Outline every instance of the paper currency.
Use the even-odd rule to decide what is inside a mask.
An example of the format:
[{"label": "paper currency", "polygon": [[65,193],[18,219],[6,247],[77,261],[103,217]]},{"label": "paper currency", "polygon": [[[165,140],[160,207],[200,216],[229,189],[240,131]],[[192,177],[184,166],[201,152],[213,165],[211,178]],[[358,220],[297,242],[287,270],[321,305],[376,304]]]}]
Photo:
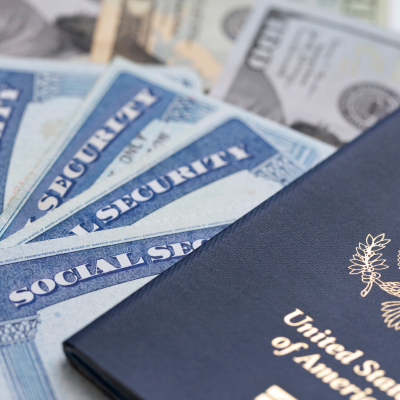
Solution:
[{"label": "paper currency", "polygon": [[1,399],[95,400],[107,398],[67,363],[62,348],[62,341],[88,324],[205,242],[233,221],[224,221],[215,214],[204,216],[195,216],[168,220],[168,228],[158,225],[142,224],[140,229],[133,232],[131,227],[72,238],[21,246],[0,252],[0,375]]},{"label": "paper currency", "polygon": [[0,0],[0,54],[13,56],[36,57],[52,57],[63,58],[80,57],[89,52],[94,25],[99,9],[99,2],[91,0],[69,0],[68,2],[61,0]]},{"label": "paper currency", "polygon": [[390,0],[344,0],[292,0],[294,4],[299,4],[307,6],[315,7],[353,17],[378,25],[386,27],[390,25],[390,12],[392,8]]},{"label": "paper currency", "polygon": [[292,2],[283,1],[260,1],[253,11],[218,81],[212,91],[212,95],[292,127],[303,132],[336,145],[348,142],[400,105],[400,38],[396,35],[347,18],[331,16],[304,7],[294,6]]},{"label": "paper currency", "polygon": [[88,189],[98,178],[104,170],[133,138],[140,132],[144,135],[146,126],[160,120],[167,123],[171,121],[177,127],[181,121],[183,127],[195,123],[224,105],[219,102],[211,101],[196,92],[162,79],[143,68],[120,59],[114,62],[107,74],[103,75],[69,124],[10,202],[7,208],[0,217],[0,227],[2,235],[7,229],[7,235],[16,231],[31,223],[68,200]]},{"label": "paper currency", "polygon": [[94,32],[91,50],[91,60],[94,62],[105,63],[110,61],[113,56],[119,55],[140,63],[158,63],[161,62],[146,53],[137,41],[139,37],[145,34],[148,17],[151,12],[152,2],[146,0],[142,1],[126,2],[123,0],[102,0],[101,12],[97,20]]},{"label": "paper currency", "polygon": [[222,211],[240,206],[249,211],[335,151],[333,147],[243,111],[237,110],[223,110],[204,120],[201,124],[173,137],[160,149],[153,152],[130,169],[94,186],[87,191],[41,219],[0,243],[1,248],[34,241],[40,241],[116,228],[131,225],[159,210],[152,220],[162,223],[169,216],[207,213],[209,209]]},{"label": "paper currency", "polygon": [[[97,62],[108,62],[113,55],[119,54],[139,62],[149,62],[149,55],[168,64],[191,66],[200,72],[207,88],[216,80],[240,30],[241,26],[254,2],[253,0],[221,0],[217,1],[205,0],[104,0],[95,31],[91,53],[91,60]],[[293,0],[294,2],[322,7],[330,11],[336,11],[387,26],[389,11],[388,0],[373,1],[367,0]]]}]

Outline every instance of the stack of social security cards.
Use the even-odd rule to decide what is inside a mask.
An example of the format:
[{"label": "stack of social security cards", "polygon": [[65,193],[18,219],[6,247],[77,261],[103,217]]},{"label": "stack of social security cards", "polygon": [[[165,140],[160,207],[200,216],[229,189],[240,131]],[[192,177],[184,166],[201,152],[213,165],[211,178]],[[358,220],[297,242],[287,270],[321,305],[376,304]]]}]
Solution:
[{"label": "stack of social security cards", "polygon": [[[343,395],[352,400],[396,396],[399,379],[394,370],[398,305],[394,298],[398,292],[394,268],[379,272],[398,261],[388,239],[395,240],[397,198],[396,115],[383,119],[400,107],[400,37],[361,21],[285,1],[260,1],[253,8],[220,75],[220,65],[247,12],[230,13],[229,21],[222,24],[231,41],[225,46],[217,33],[186,42],[191,14],[202,17],[196,0],[183,12],[172,36],[148,29],[148,43],[139,50],[146,60],[166,61],[174,66],[138,64],[118,56],[108,65],[60,60],[0,58],[0,399],[43,400],[77,400],[141,398],[148,400],[189,398],[328,399]],[[147,3],[103,1],[110,18],[99,17],[99,25],[133,12],[145,19]],[[355,291],[342,264],[351,258],[352,272],[364,287]],[[172,1],[160,0],[151,17],[153,26],[157,26],[156,10],[171,9]],[[387,4],[382,0],[362,9],[384,15]],[[217,15],[228,15],[230,5],[221,0]],[[330,8],[347,9],[347,1],[338,1]],[[368,132],[336,153],[337,149],[370,128]],[[115,52],[121,48],[120,32],[115,34]],[[61,343],[65,342],[71,363],[67,362]],[[95,320],[128,297],[126,301],[89,326]],[[76,370],[84,371],[98,386],[94,385]],[[381,299],[375,317],[375,295]]]}]

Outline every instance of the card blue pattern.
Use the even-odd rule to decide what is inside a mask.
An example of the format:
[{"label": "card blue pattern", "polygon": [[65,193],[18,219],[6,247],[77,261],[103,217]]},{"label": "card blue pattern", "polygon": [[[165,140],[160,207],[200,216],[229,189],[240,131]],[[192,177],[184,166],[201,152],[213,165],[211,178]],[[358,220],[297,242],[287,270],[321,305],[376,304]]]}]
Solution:
[{"label": "card blue pattern", "polygon": [[[102,98],[79,129],[76,134],[36,187],[20,210],[18,214],[6,229],[3,239],[23,228],[28,221],[32,222],[40,218],[50,210],[40,210],[38,204],[45,195],[57,198],[57,207],[91,187],[104,170],[130,141],[148,124],[154,119],[175,120],[192,123],[196,122],[215,109],[190,98],[176,95],[172,90],[168,90],[128,73],[120,73]],[[106,148],[103,152],[98,152],[97,158],[85,167],[86,169],[81,179],[67,179],[71,184],[67,191],[61,196],[56,192],[48,189],[56,179],[65,180],[64,167],[72,160],[94,133],[102,128],[106,121],[112,117],[136,95],[140,94],[144,90],[148,91],[157,100],[148,107],[140,102],[136,103],[135,109],[141,114],[126,126]],[[96,151],[93,146],[89,149]]]},{"label": "card blue pattern", "polygon": [[33,90],[33,101],[38,102],[43,102],[52,98],[55,97],[65,96],[72,97],[84,98],[96,82],[98,76],[93,74],[84,74],[78,75],[74,74],[45,72],[37,72],[34,77]]},{"label": "card blue pattern", "polygon": [[[255,174],[273,180],[279,180],[281,184],[286,185],[299,176],[304,171],[289,160],[275,148],[241,121],[237,119],[230,119],[217,127],[199,139],[142,174],[126,183],[105,196],[89,205],[35,238],[32,242],[47,240],[68,236],[73,228],[79,225],[90,233],[97,225],[101,230],[116,228],[133,224],[153,212],[182,197],[216,181],[242,170],[251,170],[271,159],[275,159],[279,156],[291,165],[285,165],[284,176],[263,175],[256,169]],[[122,211],[115,202],[119,199],[127,199],[127,195],[153,181],[157,180],[160,184],[169,189],[159,193],[154,192],[150,199],[142,202],[128,210]],[[178,184],[167,174],[183,166],[189,166],[192,178]],[[204,162],[207,157],[220,152],[225,152],[225,160],[227,164],[222,167],[214,169],[211,160]],[[226,151],[233,146],[243,146],[244,151],[250,156],[246,159],[238,160]],[[119,214],[114,219],[107,221],[96,216],[99,210],[112,209],[113,215]],[[207,172],[197,173],[191,164],[197,160],[203,160],[202,163]],[[151,192],[148,187],[141,192],[143,196],[150,196]]]},{"label": "card blue pattern", "polygon": [[[15,399],[34,400],[55,400],[56,397],[35,343],[35,335],[40,326],[38,311],[50,306],[82,295],[126,282],[158,274],[166,270],[183,257],[182,252],[186,254],[192,251],[192,247],[198,246],[221,231],[225,225],[166,235],[90,249],[80,250],[67,249],[71,252],[51,256],[40,256],[36,259],[0,266],[0,279],[2,283],[0,287],[0,371],[7,379],[8,389]],[[34,299],[23,305],[10,301],[9,296],[14,291],[24,292],[22,288],[30,288],[37,293],[43,291],[41,295],[34,294]],[[170,254],[162,260],[156,260],[160,257],[149,255],[149,249],[164,246]],[[132,265],[141,260],[139,265],[123,266],[115,256],[126,254]],[[65,280],[62,285],[55,283],[55,275],[65,270],[64,276]],[[112,271],[101,270],[102,261],[112,266]],[[91,277],[85,277],[81,271],[88,271]],[[179,251],[170,244],[179,244]],[[85,264],[86,270],[78,269]]]},{"label": "card blue pattern", "polygon": [[26,106],[32,99],[33,91],[34,74],[5,71],[0,71],[0,90],[7,88],[14,90],[18,93],[16,100],[0,99],[0,107],[8,108],[12,110],[7,118],[0,116],[0,123],[6,124],[2,133],[0,133],[0,213],[2,212],[4,204],[5,188],[8,170],[13,146],[18,130],[20,122]]}]

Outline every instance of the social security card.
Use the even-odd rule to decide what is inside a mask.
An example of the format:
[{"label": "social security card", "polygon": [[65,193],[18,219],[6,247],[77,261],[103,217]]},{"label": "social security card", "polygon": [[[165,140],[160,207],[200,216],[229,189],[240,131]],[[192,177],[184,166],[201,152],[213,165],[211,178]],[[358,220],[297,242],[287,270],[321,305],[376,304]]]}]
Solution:
[{"label": "social security card", "polygon": [[100,66],[79,65],[54,61],[27,60],[2,57],[0,61],[0,214],[19,186],[26,178],[49,146],[53,142],[60,130],[74,112],[93,85],[104,68]]},{"label": "social security card", "polygon": [[[334,151],[333,147],[246,112],[239,113],[223,110],[183,134],[184,140],[177,136],[158,154],[154,152],[152,160],[119,182],[115,179],[107,181],[89,190],[46,217],[6,240],[0,246],[5,247],[27,242],[48,240],[73,235],[79,235],[131,225],[157,211],[163,209],[163,217],[180,215],[185,218],[185,210],[191,209],[191,212],[204,213],[211,209],[222,210],[242,204],[248,205],[247,211],[259,204],[295,179]],[[286,146],[294,155],[291,155],[281,149],[283,142],[293,144],[290,148]],[[278,145],[272,144],[276,137],[280,138]]]},{"label": "social security card", "polygon": [[207,218],[201,216],[171,219],[167,230],[159,225],[142,224],[139,230],[129,227],[82,236],[18,246],[0,252],[0,383],[2,399],[91,400],[107,399],[92,384],[75,371],[66,359],[62,349],[62,342],[144,285],[156,276],[196,249],[227,226],[231,221],[224,221],[216,214]]},{"label": "social security card", "polygon": [[[0,214],[7,205],[11,199],[26,180],[51,144],[56,140],[64,127],[76,111],[98,78],[106,68],[98,65],[79,64],[68,62],[33,60],[28,60],[1,56],[0,61],[0,171]],[[145,67],[152,72],[177,83],[197,91],[201,91],[201,82],[198,74],[187,68],[156,66],[149,65]]]},{"label": "social security card", "polygon": [[204,96],[163,79],[150,72],[127,61],[120,59],[115,61],[109,70],[99,81],[90,93],[80,110],[43,158],[41,163],[29,177],[0,218],[0,234],[11,234],[40,218],[90,187],[99,177],[103,171],[132,139],[150,123],[159,120],[176,124],[181,123],[186,126],[197,122],[220,107],[221,102],[211,104]]}]

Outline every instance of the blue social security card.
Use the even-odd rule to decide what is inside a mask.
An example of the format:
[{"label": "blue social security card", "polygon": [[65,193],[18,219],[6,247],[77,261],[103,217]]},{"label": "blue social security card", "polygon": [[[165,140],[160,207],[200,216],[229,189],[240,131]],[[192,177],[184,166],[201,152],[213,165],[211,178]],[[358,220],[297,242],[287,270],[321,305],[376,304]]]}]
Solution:
[{"label": "blue social security card", "polygon": [[115,61],[107,73],[100,79],[70,123],[43,158],[41,162],[12,200],[0,219],[0,233],[8,235],[21,229],[87,189],[98,179],[103,171],[135,136],[141,132],[149,124],[158,120],[167,124],[170,120],[176,127],[180,123],[184,126],[195,123],[214,111],[217,106],[208,104],[205,98],[199,94],[163,79],[153,71],[148,72],[146,68],[136,66],[132,63],[120,59]]},{"label": "blue social security card", "polygon": [[[225,212],[230,209],[241,207],[247,212],[288,184],[334,151],[333,147],[292,131],[285,127],[245,112],[240,113],[226,110],[221,110],[197,126],[174,137],[159,152],[155,152],[138,164],[135,171],[126,171],[124,177],[118,176],[109,179],[82,194],[36,223],[3,241],[0,247],[7,247],[32,241],[40,241],[123,227],[144,219],[163,221],[171,217],[183,216],[194,213],[207,213],[210,209]],[[283,151],[284,147],[293,154]],[[157,215],[149,216],[157,211]]]},{"label": "blue social security card", "polygon": [[[27,179],[30,173],[62,132],[63,128],[72,117],[100,75],[106,69],[101,66],[51,61],[18,59],[9,57],[0,57],[0,104],[0,213]],[[152,72],[187,87],[199,91],[201,87],[200,78],[194,71],[184,68],[157,66],[145,66]]]},{"label": "blue social security card", "polygon": [[222,220],[218,214],[206,216],[170,219],[167,230],[158,224],[138,223],[135,232],[129,227],[87,235],[31,244],[6,249],[0,253],[0,383],[2,399],[92,400],[107,399],[92,384],[81,376],[67,363],[62,350],[62,342],[178,261],[225,228],[233,220]]},{"label": "blue social security card", "polygon": [[78,65],[71,63],[62,63],[55,61],[26,60],[4,57],[0,59],[0,213],[43,155],[50,144],[54,142],[60,132],[60,128],[66,123],[93,85],[104,68],[99,66]]}]

